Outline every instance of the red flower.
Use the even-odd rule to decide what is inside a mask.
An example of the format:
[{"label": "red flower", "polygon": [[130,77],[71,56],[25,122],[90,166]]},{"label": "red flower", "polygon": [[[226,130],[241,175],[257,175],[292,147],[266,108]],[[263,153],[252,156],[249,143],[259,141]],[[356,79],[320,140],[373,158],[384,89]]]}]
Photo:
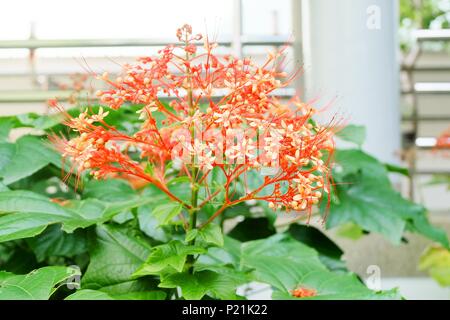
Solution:
[{"label": "red flower", "polygon": [[[142,122],[141,128],[130,137],[120,132],[106,122],[109,111],[105,112],[102,108],[96,113],[85,111],[76,118],[67,117],[66,124],[80,135],[69,141],[57,141],[64,156],[71,160],[78,174],[88,169],[95,178],[107,178],[111,173],[138,177],[154,184],[169,195],[173,200],[181,202],[186,208],[193,208],[173,195],[167,187],[166,165],[171,161],[178,166],[180,174],[189,177],[193,185],[200,185],[208,196],[199,207],[214,199],[219,193],[211,193],[207,177],[215,167],[226,177],[223,206],[209,219],[212,220],[228,207],[247,200],[266,200],[273,209],[311,210],[312,206],[318,203],[324,194],[330,192],[330,158],[334,151],[333,128],[337,123],[321,126],[311,120],[316,111],[311,105],[295,97],[287,102],[276,98],[274,92],[289,85],[296,75],[289,77],[279,70],[282,51],[270,55],[261,67],[249,59],[239,59],[229,56],[224,57],[213,54],[216,44],[205,39],[202,51],[197,52],[196,41],[203,39],[201,35],[192,36],[192,28],[186,24],[176,32],[181,44],[168,46],[160,51],[158,56],[139,58],[137,64],[124,66],[123,75],[112,81],[107,73],[97,77],[109,83],[110,89],[96,92],[102,104],[112,109],[118,109],[128,103],[144,105],[138,115]],[[251,189],[245,183],[247,175],[251,171],[258,171],[265,175],[258,187]],[[140,162],[131,159],[127,152],[131,149],[139,151],[142,161],[154,168],[151,174],[146,172]],[[245,184],[245,193],[238,199],[235,195],[235,183],[239,180]],[[159,95],[165,95],[172,99],[170,105],[163,103]],[[155,113],[163,117],[162,126],[157,124]],[[224,95],[220,100],[215,99],[219,90]]]},{"label": "red flower", "polygon": [[313,297],[317,295],[317,294],[316,290],[302,287],[299,287],[291,291],[292,296],[298,298],[302,298]]}]

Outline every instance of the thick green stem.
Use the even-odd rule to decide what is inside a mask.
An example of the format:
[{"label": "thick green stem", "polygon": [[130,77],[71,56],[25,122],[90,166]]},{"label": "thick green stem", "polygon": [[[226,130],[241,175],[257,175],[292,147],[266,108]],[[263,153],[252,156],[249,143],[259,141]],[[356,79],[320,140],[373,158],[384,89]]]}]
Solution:
[{"label": "thick green stem", "polygon": [[[193,272],[193,267],[195,260],[195,256],[193,255],[188,255],[187,258],[186,263],[188,267],[188,272],[192,274]],[[194,212],[190,213],[190,224],[189,231],[197,228],[194,226],[196,225],[197,215],[196,211],[192,211]],[[191,240],[188,243],[189,246],[195,245],[195,238]]]},{"label": "thick green stem", "polygon": [[[197,215],[198,207],[197,209],[198,201],[198,187],[197,185],[194,181],[191,187],[191,210],[189,210],[190,217],[189,230],[192,230],[197,228],[196,223],[197,225]],[[192,174],[194,177],[197,173],[195,172],[198,170],[194,167],[193,166]],[[195,242],[195,239],[191,240],[192,244]]]}]

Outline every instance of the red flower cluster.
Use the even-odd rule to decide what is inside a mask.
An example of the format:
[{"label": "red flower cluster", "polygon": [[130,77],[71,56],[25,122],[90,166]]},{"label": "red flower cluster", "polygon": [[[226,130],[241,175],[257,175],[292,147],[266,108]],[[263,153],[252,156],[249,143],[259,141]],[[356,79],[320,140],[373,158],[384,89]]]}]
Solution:
[{"label": "red flower cluster", "polygon": [[[332,123],[322,127],[311,120],[316,111],[312,106],[295,98],[286,102],[276,98],[276,90],[288,86],[296,75],[289,77],[284,72],[279,72],[283,50],[269,55],[266,62],[260,67],[251,60],[212,54],[216,44],[198,34],[194,35],[190,26],[185,25],[176,32],[180,44],[170,45],[159,51],[158,56],[140,58],[136,65],[125,65],[123,75],[112,81],[107,73],[99,77],[108,83],[110,89],[98,91],[97,95],[104,106],[113,109],[118,109],[129,104],[139,104],[143,107],[138,113],[142,123],[140,130],[129,136],[120,132],[105,121],[109,112],[102,108],[95,114],[84,112],[75,118],[68,117],[66,124],[80,135],[69,141],[59,139],[58,143],[65,157],[71,160],[78,173],[87,170],[96,178],[106,178],[113,172],[141,178],[155,185],[189,209],[198,209],[223,191],[225,202],[212,219],[229,207],[240,202],[250,200],[265,200],[271,208],[306,210],[319,202],[324,192],[330,192],[330,157],[334,150]],[[194,186],[204,189],[208,195],[200,205],[184,203],[168,190],[166,169],[169,162],[183,175],[188,176]],[[237,199],[231,184],[238,179],[245,181],[247,173],[255,169],[265,176],[260,186],[252,190],[245,188],[246,193]],[[226,178],[224,189],[210,194],[206,178],[214,168],[218,168]],[[127,152],[131,149],[139,151],[142,161],[133,161]],[[142,163],[151,164],[152,174],[145,172]],[[155,114],[164,119],[161,123],[156,120]],[[162,97],[172,101],[168,104],[164,103]]]},{"label": "red flower cluster", "polygon": [[302,298],[313,297],[317,295],[317,294],[316,290],[312,289],[304,288],[300,287],[291,291],[292,296],[298,298]]},{"label": "red flower cluster", "polygon": [[436,143],[436,148],[440,148],[442,149],[449,148],[450,146],[450,128],[448,128],[437,138]]}]

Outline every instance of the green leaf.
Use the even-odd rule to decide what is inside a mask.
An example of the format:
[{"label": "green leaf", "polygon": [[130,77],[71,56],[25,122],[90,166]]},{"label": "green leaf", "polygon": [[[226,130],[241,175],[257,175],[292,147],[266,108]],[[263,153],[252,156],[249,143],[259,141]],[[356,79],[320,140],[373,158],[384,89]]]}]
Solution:
[{"label": "green leaf", "polygon": [[16,116],[4,117],[0,118],[0,122],[8,121],[12,124],[12,128],[20,128],[27,127],[36,129],[41,130],[46,130],[51,128],[59,124],[63,119],[61,114],[46,115],[42,115],[35,113],[27,113],[25,114],[20,114]]},{"label": "green leaf", "polygon": [[390,186],[390,182],[387,173],[386,167],[376,159],[360,150],[352,149],[346,149],[344,150],[337,150],[335,153],[335,160],[337,165],[333,171],[334,177],[343,182],[350,183],[354,181],[345,181],[347,175],[356,174],[362,174],[365,179],[369,179],[372,181],[376,181],[381,185],[386,185]]},{"label": "green leaf", "polygon": [[327,270],[320,261],[316,251],[284,234],[277,234],[266,239],[247,242],[242,244],[241,249],[241,266],[246,268],[255,269],[255,280],[268,283],[280,290],[288,291],[293,289],[298,285],[299,281],[306,273],[317,270]]},{"label": "green leaf", "polygon": [[163,300],[165,299],[167,295],[166,293],[162,291],[155,290],[153,291],[131,292],[112,296],[117,300]]},{"label": "green leaf", "polygon": [[191,189],[192,189],[190,181],[184,177],[180,177],[179,178],[175,178],[172,182],[168,187],[169,190],[180,199],[185,202],[189,202],[191,197]]},{"label": "green leaf", "polygon": [[366,130],[364,126],[354,125],[347,125],[346,127],[336,133],[336,136],[345,141],[351,142],[359,146],[360,147],[362,146],[366,138]]},{"label": "green leaf", "polygon": [[392,164],[385,164],[387,171],[395,173],[398,173],[407,177],[409,177],[410,176],[408,168],[403,167]]},{"label": "green leaf", "polygon": [[198,231],[198,236],[205,242],[220,247],[224,245],[223,233],[222,232],[221,228],[218,224],[210,223]]},{"label": "green leaf", "polygon": [[131,281],[131,276],[136,269],[142,264],[150,253],[150,248],[148,244],[142,240],[133,236],[123,227],[111,225],[98,225],[96,231],[96,237],[90,245],[91,260],[82,280],[82,284],[83,288],[96,289],[105,288],[111,286]]},{"label": "green leaf", "polygon": [[36,235],[42,233],[49,224],[69,222],[70,221],[79,221],[84,222],[82,217],[75,212],[62,207],[49,201],[49,199],[31,192],[23,191],[8,191],[0,193],[0,242],[23,238],[31,237]]},{"label": "green leaf", "polygon": [[[86,198],[95,198],[106,202],[115,203],[119,202],[126,203],[130,201],[136,201],[137,197],[141,198],[126,180],[118,179],[108,179],[106,180],[91,180],[86,183],[83,192],[83,196]],[[113,221],[120,223],[126,222],[134,218],[132,211],[126,209],[126,210],[119,213],[113,217]]]},{"label": "green leaf", "polygon": [[377,184],[371,184],[364,182],[362,178],[354,179],[351,185],[345,187],[341,186],[337,188],[338,193],[339,203],[335,204],[330,207],[330,213],[327,220],[327,227],[331,228],[340,225],[346,224],[350,222],[358,225],[368,231],[380,233],[394,243],[399,244],[406,226],[406,222],[401,215],[403,211],[419,210],[408,203],[399,195],[389,188],[383,188]]},{"label": "green leaf", "polygon": [[334,168],[333,173],[335,179],[334,198],[331,205],[327,221],[327,227],[334,227],[349,223],[356,224],[366,231],[380,233],[396,244],[400,243],[404,231],[408,230],[419,233],[447,247],[449,246],[448,240],[444,231],[432,226],[427,219],[426,212],[424,208],[405,199],[393,188],[389,180],[387,168],[376,159],[359,150],[338,150],[336,154],[336,160],[338,165]]},{"label": "green leaf", "polygon": [[137,196],[126,201],[107,203],[92,199],[80,201],[72,201],[72,207],[63,207],[57,204],[53,203],[46,197],[27,191],[8,191],[0,193],[0,242],[23,238],[31,237],[43,232],[47,226],[51,224],[62,223],[64,231],[71,232],[78,228],[84,228],[97,223],[107,221],[119,213],[153,201],[158,201],[157,197],[152,198],[140,197]]},{"label": "green leaf", "polygon": [[0,118],[0,142],[7,142],[9,138],[9,134],[11,130],[14,126],[14,122],[9,118]]},{"label": "green leaf", "polygon": [[71,234],[63,232],[60,225],[51,225],[40,235],[26,240],[28,244],[35,254],[38,262],[43,262],[46,258],[54,256],[67,257],[73,257],[87,251],[87,239],[84,230],[77,230]]},{"label": "green leaf", "polygon": [[158,241],[163,242],[168,242],[171,236],[170,234],[166,233],[164,229],[160,226],[158,221],[152,213],[152,205],[147,205],[143,206],[139,206],[137,211],[138,213],[138,219],[140,230],[150,237]]},{"label": "green leaf", "polygon": [[134,274],[135,278],[146,275],[158,275],[167,272],[181,272],[183,269],[188,255],[195,254],[200,254],[205,252],[205,249],[197,246],[191,246],[183,244],[181,241],[175,240],[170,242],[153,248],[151,253],[146,262],[139,267]]},{"label": "green leaf", "polygon": [[301,242],[306,245],[315,249],[319,253],[333,258],[340,259],[343,253],[342,249],[340,248],[331,240],[315,227],[308,225],[293,224],[289,226],[288,232],[292,237],[294,239]]},{"label": "green leaf", "polygon": [[143,278],[124,281],[104,287],[98,288],[98,290],[106,293],[112,297],[114,297],[132,293],[141,293],[146,292],[153,291],[157,290],[157,286],[159,282],[156,278],[152,277],[143,277]]},{"label": "green leaf", "polygon": [[14,155],[16,150],[16,146],[14,144],[10,143],[0,143],[0,173],[3,172],[3,168],[10,163]]},{"label": "green leaf", "polygon": [[0,133],[6,134],[10,130],[14,128],[32,128],[40,130],[46,130],[51,128],[57,125],[61,122],[62,118],[61,114],[51,115],[42,115],[35,113],[26,113],[13,116],[0,117]]},{"label": "green leaf", "polygon": [[431,276],[442,286],[450,286],[450,252],[449,250],[439,246],[431,246],[421,255],[419,266],[420,270],[427,270]]},{"label": "green leaf", "polygon": [[167,184],[168,186],[182,183],[186,184],[190,183],[190,180],[188,176],[181,176],[174,178],[168,181]]},{"label": "green leaf", "polygon": [[292,290],[299,288],[303,288],[314,290],[316,294],[312,299],[367,299],[390,298],[398,298],[398,295],[386,294],[378,294],[368,289],[354,274],[334,273],[328,270],[320,261],[316,251],[296,241],[286,234],[278,234],[266,239],[253,241],[242,244],[242,252],[241,265],[244,267],[254,269],[255,280],[269,284],[275,288],[273,298],[278,299],[286,299],[293,298],[291,294]]},{"label": "green leaf", "polygon": [[83,195],[84,198],[94,198],[105,201],[117,202],[120,201],[125,201],[130,199],[130,197],[136,196],[136,192],[135,192],[127,181],[119,179],[108,179],[106,180],[91,180],[84,186]]},{"label": "green leaf", "polygon": [[72,294],[66,297],[65,300],[114,300],[113,298],[106,293],[105,293],[101,291],[88,289],[81,289],[83,290],[79,290]]},{"label": "green leaf", "polygon": [[410,202],[404,198],[390,186],[380,185],[375,181],[358,176],[352,176],[352,184],[344,186],[337,186],[337,195],[340,203],[331,205],[327,223],[330,228],[350,222],[354,223],[360,226],[365,230],[382,234],[395,244],[399,244],[406,227],[422,234],[433,240],[440,242],[445,246],[448,246],[448,242],[445,232],[432,226],[426,218],[426,213],[423,207]]},{"label": "green leaf", "polygon": [[421,207],[421,213],[411,217],[407,226],[409,231],[414,232],[421,234],[429,239],[433,240],[438,243],[445,247],[446,249],[450,249],[448,237],[446,232],[444,229],[435,227],[429,222],[425,208]]},{"label": "green leaf", "polygon": [[301,242],[306,245],[315,249],[319,254],[319,258],[323,264],[333,271],[338,270],[345,271],[347,270],[344,261],[341,260],[343,252],[336,244],[319,230],[309,225],[292,224],[287,231],[292,237],[294,239]]},{"label": "green leaf", "polygon": [[156,218],[159,222],[160,225],[166,225],[170,223],[174,217],[181,213],[182,207],[180,203],[175,202],[172,202],[164,204],[158,206],[152,210],[152,215],[156,217]]},{"label": "green leaf", "polygon": [[212,247],[208,248],[207,252],[198,258],[197,262],[203,265],[233,265],[237,270],[240,266],[241,242],[234,239],[228,236],[224,236],[224,243],[223,247]]},{"label": "green leaf", "polygon": [[59,283],[70,279],[76,275],[78,271],[75,269],[66,267],[52,266],[35,270],[25,275],[15,275],[11,273],[0,271],[0,300],[44,300],[49,299],[51,295],[55,292]]},{"label": "green leaf", "polygon": [[179,273],[173,274],[163,277],[159,287],[166,288],[174,288],[179,287],[181,288],[182,296],[187,300],[199,300],[207,294],[215,298],[228,300],[237,299],[236,290],[241,283],[226,273],[221,274],[213,271],[206,270],[204,271],[194,272],[193,274],[187,273]]},{"label": "green leaf", "polygon": [[0,160],[0,176],[3,179],[3,183],[7,185],[20,180],[31,175],[51,163],[60,166],[61,164],[60,156],[39,138],[34,136],[23,136],[16,141],[15,146],[14,154],[10,156],[10,160],[8,163],[1,165],[1,163],[6,159]]},{"label": "green leaf", "polygon": [[[395,299],[397,300],[402,298],[396,289],[384,292],[375,292],[369,289],[353,274],[333,273],[329,271],[318,270],[306,273],[304,276],[298,279],[299,283],[298,287],[310,289],[316,292],[316,296],[300,299],[314,300],[362,300]],[[287,291],[274,291],[272,298],[277,299],[299,299],[292,296],[291,292]]]},{"label": "green leaf", "polygon": [[186,234],[185,241],[188,242],[189,242],[195,239],[197,236],[199,232],[199,230],[197,229],[193,229],[189,230]]},{"label": "green leaf", "polygon": [[166,297],[166,293],[162,291],[157,291],[135,292],[131,292],[123,294],[111,295],[99,290],[86,289],[82,289],[69,296],[64,299],[67,300],[164,300]]}]

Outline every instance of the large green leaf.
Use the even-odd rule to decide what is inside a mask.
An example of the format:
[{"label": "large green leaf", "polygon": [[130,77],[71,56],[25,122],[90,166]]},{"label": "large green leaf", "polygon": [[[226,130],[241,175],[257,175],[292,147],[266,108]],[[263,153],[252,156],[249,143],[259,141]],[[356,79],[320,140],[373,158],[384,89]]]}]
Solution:
[{"label": "large green leaf", "polygon": [[[315,296],[304,298],[301,299],[316,300],[358,300],[397,299],[401,299],[400,295],[396,289],[380,292],[375,292],[369,289],[353,274],[338,274],[327,271],[319,270],[306,273],[304,276],[298,279],[299,287],[315,291]],[[274,299],[297,299],[288,291],[274,291],[273,296]]]},{"label": "large green leaf", "polygon": [[119,213],[141,205],[144,205],[152,201],[158,201],[158,198],[149,198],[136,196],[125,201],[107,203],[93,199],[89,199],[81,201],[72,201],[70,207],[63,207],[57,204],[53,203],[46,197],[27,191],[8,191],[0,193],[0,242],[17,239],[31,237],[43,232],[48,225],[62,222],[64,231],[71,232],[78,228],[84,228],[97,223],[107,221]]},{"label": "large green leaf", "polygon": [[61,206],[51,202],[48,198],[31,192],[23,191],[7,191],[0,193],[0,242],[17,239],[31,237],[36,235],[42,233],[49,224],[79,221],[82,227],[86,226],[85,222],[82,216],[72,210],[69,210]]},{"label": "large green leaf", "polygon": [[131,276],[136,269],[143,263],[150,253],[150,246],[144,241],[130,234],[128,230],[120,226],[108,225],[98,225],[96,231],[96,236],[90,245],[91,260],[86,272],[82,279],[82,288],[106,290],[104,288],[132,281]]},{"label": "large green leaf", "polygon": [[58,284],[64,281],[69,280],[77,274],[77,270],[72,268],[56,266],[58,267],[46,267],[35,270],[25,275],[17,275],[1,271],[0,274],[0,300],[47,300],[56,290]]},{"label": "large green leaf", "polygon": [[[61,164],[60,156],[38,137],[34,136],[24,136],[16,140],[14,153],[11,153],[10,147],[6,147],[8,153],[6,156],[2,155],[0,159],[0,178],[3,178],[3,183],[7,185],[20,180],[31,175],[51,163],[60,166]],[[7,156],[10,160],[5,164]]]},{"label": "large green leaf", "polygon": [[135,277],[147,275],[158,275],[169,272],[182,272],[188,255],[205,253],[205,249],[198,246],[192,246],[183,244],[182,241],[174,240],[170,242],[153,248],[150,255],[146,261],[134,274]]},{"label": "large green leaf", "polygon": [[355,223],[367,231],[380,233],[396,244],[400,242],[405,230],[413,231],[421,234],[448,247],[449,243],[444,231],[434,227],[429,222],[424,208],[403,198],[391,185],[385,165],[360,150],[339,150],[336,154],[337,165],[333,172],[336,184],[334,195],[337,200],[331,204],[326,227],[334,227],[350,223]]},{"label": "large green leaf", "polygon": [[242,251],[241,264],[245,267],[254,269],[255,280],[270,284],[275,289],[273,297],[283,299],[290,298],[292,290],[299,288],[304,288],[315,291],[315,299],[361,299],[392,298],[397,296],[390,293],[380,296],[376,293],[370,290],[362,283],[358,279],[355,275],[331,272],[320,262],[318,254],[316,251],[296,241],[286,234],[278,234],[266,239],[253,241],[242,244]]},{"label": "large green leaf", "polygon": [[339,199],[339,203],[333,204],[330,208],[330,212],[327,222],[327,227],[332,227],[352,222],[360,226],[364,229],[368,231],[380,233],[396,244],[400,243],[403,233],[407,227],[426,236],[431,239],[441,243],[445,246],[449,246],[445,231],[433,227],[426,218],[426,213],[424,208],[405,199],[397,192],[389,186],[383,186],[360,175],[354,175],[352,179],[353,183],[349,185],[337,187],[337,195]]}]

